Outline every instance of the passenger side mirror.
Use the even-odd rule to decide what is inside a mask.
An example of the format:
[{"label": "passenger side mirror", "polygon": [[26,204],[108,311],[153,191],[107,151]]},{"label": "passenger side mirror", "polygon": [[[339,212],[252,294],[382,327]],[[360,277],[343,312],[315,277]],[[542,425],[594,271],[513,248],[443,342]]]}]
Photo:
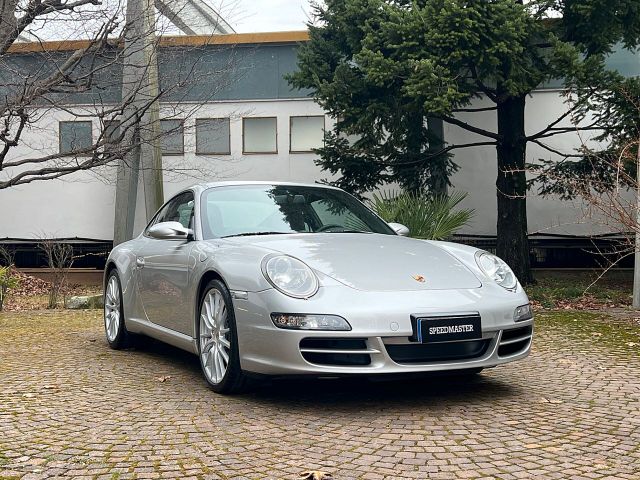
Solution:
[{"label": "passenger side mirror", "polygon": [[395,231],[397,235],[402,236],[409,236],[410,231],[409,228],[401,224],[397,223],[389,223],[388,225]]},{"label": "passenger side mirror", "polygon": [[171,240],[183,240],[188,241],[193,239],[193,230],[184,227],[181,223],[173,221],[168,222],[161,222],[156,224],[149,228],[147,232],[149,236],[156,239]]}]

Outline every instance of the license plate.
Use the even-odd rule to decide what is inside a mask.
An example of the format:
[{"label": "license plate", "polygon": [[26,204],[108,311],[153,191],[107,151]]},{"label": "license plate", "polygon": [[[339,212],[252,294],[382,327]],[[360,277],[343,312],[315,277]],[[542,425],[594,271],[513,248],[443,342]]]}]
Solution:
[{"label": "license plate", "polygon": [[417,318],[416,327],[417,328],[416,335],[418,342],[425,343],[431,343],[478,339],[482,337],[481,324],[481,320],[479,316],[467,316],[463,317],[443,317]]}]

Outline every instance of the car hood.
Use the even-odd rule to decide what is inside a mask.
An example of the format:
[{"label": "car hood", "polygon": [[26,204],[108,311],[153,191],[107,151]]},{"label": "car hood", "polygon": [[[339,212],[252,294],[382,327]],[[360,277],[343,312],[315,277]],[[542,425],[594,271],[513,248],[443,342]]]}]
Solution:
[{"label": "car hood", "polygon": [[451,254],[431,242],[392,235],[347,233],[308,234],[277,235],[232,238],[234,242],[249,244],[293,256],[303,261],[313,269],[355,289],[370,291],[430,290],[465,289],[479,288],[482,282],[459,260]]}]

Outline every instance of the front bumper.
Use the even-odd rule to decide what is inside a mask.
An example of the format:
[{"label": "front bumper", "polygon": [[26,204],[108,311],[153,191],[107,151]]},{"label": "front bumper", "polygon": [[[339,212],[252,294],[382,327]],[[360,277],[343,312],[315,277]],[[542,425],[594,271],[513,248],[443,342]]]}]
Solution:
[{"label": "front bumper", "polygon": [[[248,294],[248,299],[234,299],[239,340],[241,367],[248,372],[273,376],[292,375],[333,376],[359,375],[400,374],[486,368],[526,358],[530,351],[533,333],[533,320],[513,322],[513,314],[516,307],[529,302],[524,292],[507,292],[497,287],[470,290],[405,292],[361,292],[345,287],[324,288],[310,300],[291,299],[274,290]],[[482,320],[482,339],[432,344],[420,344],[410,339],[414,334],[410,315],[445,316],[462,314],[479,314]],[[270,315],[273,311],[295,313],[331,314],[343,316],[351,325],[353,330],[346,332],[286,330],[275,327],[271,321]]]}]

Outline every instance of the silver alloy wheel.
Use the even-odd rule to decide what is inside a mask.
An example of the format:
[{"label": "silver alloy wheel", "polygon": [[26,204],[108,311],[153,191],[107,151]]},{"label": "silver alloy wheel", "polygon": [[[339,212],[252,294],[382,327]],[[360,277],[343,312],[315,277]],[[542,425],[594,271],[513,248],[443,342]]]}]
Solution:
[{"label": "silver alloy wheel", "polygon": [[201,308],[199,326],[200,324],[199,334],[201,362],[207,379],[214,384],[222,382],[228,368],[231,351],[230,333],[227,308],[221,292],[214,288],[207,292]]},{"label": "silver alloy wheel", "polygon": [[114,342],[118,334],[121,316],[120,305],[120,290],[118,281],[116,276],[114,275],[110,277],[107,285],[104,302],[104,309],[105,327],[107,338],[110,342]]}]

